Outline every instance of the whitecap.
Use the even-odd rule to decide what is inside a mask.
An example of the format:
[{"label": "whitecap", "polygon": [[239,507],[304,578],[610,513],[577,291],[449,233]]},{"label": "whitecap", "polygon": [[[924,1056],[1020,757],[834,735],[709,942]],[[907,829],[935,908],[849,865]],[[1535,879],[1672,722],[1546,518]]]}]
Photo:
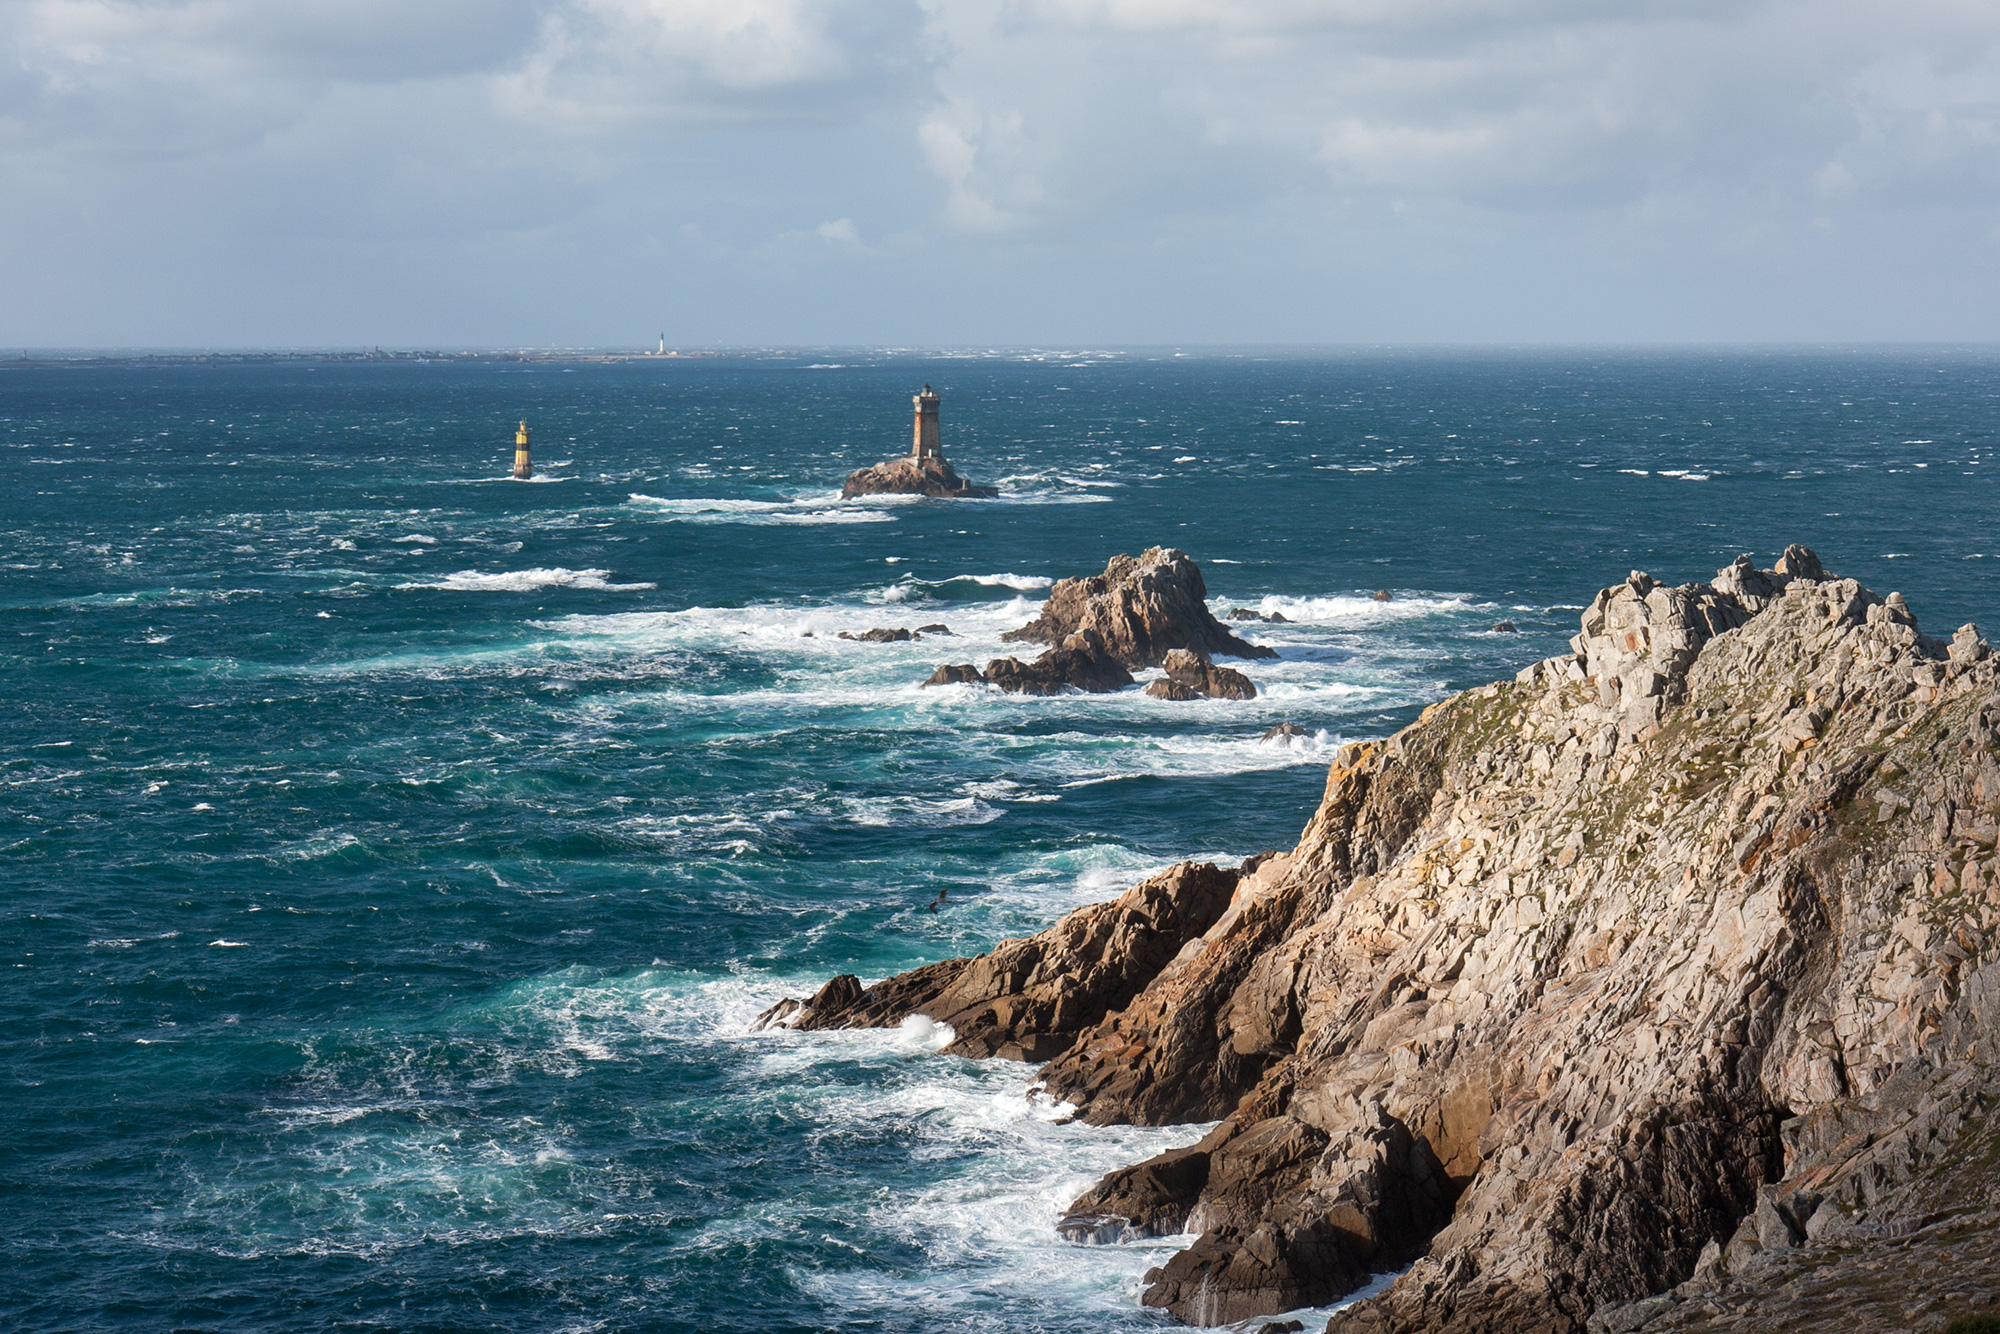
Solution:
[{"label": "whitecap", "polygon": [[451,591],[506,592],[525,592],[551,587],[569,587],[600,591],[633,591],[657,588],[653,582],[610,583],[608,570],[598,569],[573,570],[561,567],[538,568],[523,571],[499,572],[459,571],[434,582],[410,582],[397,585],[398,589],[434,589]]}]

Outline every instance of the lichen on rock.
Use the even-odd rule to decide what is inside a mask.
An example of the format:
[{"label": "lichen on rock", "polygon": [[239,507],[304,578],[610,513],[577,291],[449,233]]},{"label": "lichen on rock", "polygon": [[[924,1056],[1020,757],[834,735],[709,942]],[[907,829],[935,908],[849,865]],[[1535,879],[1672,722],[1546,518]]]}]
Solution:
[{"label": "lichen on rock", "polygon": [[[1023,942],[1002,945],[961,1002],[943,991],[974,965],[961,961],[815,1000],[807,1011],[883,1022],[950,1009],[983,1038],[1045,1061],[1037,1083],[1091,1124],[1219,1122],[1199,1143],[1110,1175],[1063,1218],[1064,1235],[1098,1243],[1186,1227],[1200,1238],[1149,1276],[1144,1301],[1194,1323],[1229,1322],[1340,1297],[1372,1273],[1410,1266],[1388,1292],[1336,1314],[1329,1330],[1461,1334],[1841,1327],[1862,1334],[1942,1324],[1949,1301],[1918,1305],[1868,1265],[1891,1245],[1960,1305],[2000,1294],[2000,1131],[1988,1118],[2000,1101],[2000,686],[1990,648],[1970,625],[1945,642],[1922,635],[1905,601],[1832,576],[1797,546],[1769,571],[1740,560],[1707,582],[1669,587],[1639,573],[1597,595],[1569,652],[1435,705],[1394,737],[1336,751],[1322,802],[1293,850],[1252,860],[1169,931],[1154,931],[1134,968],[1080,945],[1003,968]],[[1066,599],[1050,624],[1104,624],[1117,561],[1101,586]],[[1050,929],[1091,940],[1115,905],[1096,905]],[[1131,637],[1125,651],[1157,663],[1171,646]]]}]

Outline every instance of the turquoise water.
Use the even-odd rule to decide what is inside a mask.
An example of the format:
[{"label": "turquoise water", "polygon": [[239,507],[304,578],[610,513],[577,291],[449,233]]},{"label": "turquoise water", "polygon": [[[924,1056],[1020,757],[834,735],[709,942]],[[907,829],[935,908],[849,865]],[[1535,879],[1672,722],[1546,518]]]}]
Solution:
[{"label": "turquoise water", "polygon": [[[1031,931],[1184,855],[1234,859],[1296,839],[1337,742],[1387,733],[1429,702],[1558,650],[1591,593],[1637,566],[1674,581],[1805,540],[1837,571],[1904,592],[1931,633],[2000,612],[2000,539],[1993,526],[2000,359],[1987,352],[1874,353],[903,356],[823,352],[645,364],[0,369],[0,648],[9,682],[0,747],[5,1142],[0,1143],[0,1321],[19,1330],[1119,1330],[1157,1324],[1135,1306],[1139,1275],[1168,1247],[1068,1249],[1049,1230],[1060,1206],[1102,1172],[1199,1132],[1074,1126],[1025,1097],[1029,1070],[936,1056],[936,1034],[747,1035],[759,1009],[846,970],[872,977]],[[1202,562],[1216,606],[1283,611],[1295,623],[1254,629],[1281,657],[1249,665],[1260,699],[1175,705],[1134,694],[1035,700],[916,686],[937,663],[990,658],[1052,580],[1161,542]],[[845,471],[906,448],[908,395],[926,380],[943,392],[946,452],[997,502],[839,501]],[[866,646],[836,633],[942,621],[957,638]],[[537,485],[504,481],[519,417],[536,428]],[[1281,720],[1307,728],[1304,743],[1259,742]]]}]

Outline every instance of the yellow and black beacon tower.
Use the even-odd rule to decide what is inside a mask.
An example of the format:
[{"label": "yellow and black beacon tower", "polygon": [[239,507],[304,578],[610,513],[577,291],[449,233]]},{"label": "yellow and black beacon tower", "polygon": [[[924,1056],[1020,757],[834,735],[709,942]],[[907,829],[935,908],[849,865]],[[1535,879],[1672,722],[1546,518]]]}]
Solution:
[{"label": "yellow and black beacon tower", "polygon": [[531,478],[532,470],[530,451],[530,433],[526,422],[522,419],[517,430],[513,477],[517,480],[527,480]]}]

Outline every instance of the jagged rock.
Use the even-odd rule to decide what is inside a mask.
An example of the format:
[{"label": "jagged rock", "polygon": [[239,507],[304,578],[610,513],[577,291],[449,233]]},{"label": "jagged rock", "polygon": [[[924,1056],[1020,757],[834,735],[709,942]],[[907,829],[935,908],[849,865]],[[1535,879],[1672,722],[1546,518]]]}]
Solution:
[{"label": "jagged rock", "polygon": [[[1436,705],[1391,739],[1337,750],[1322,801],[1293,851],[1247,862],[1214,919],[1181,942],[1124,1002],[1009,1026],[1006,1039],[1025,1051],[1038,1024],[1061,1034],[1040,1086],[1090,1124],[1220,1122],[1199,1145],[1114,1174],[1077,1201],[1072,1231],[1105,1241],[1179,1223],[1202,1236],[1151,1276],[1144,1300],[1194,1322],[1234,1321],[1328,1300],[1422,1252],[1388,1292],[1333,1316],[1333,1334],[1837,1329],[1863,1334],[1936,1327],[2000,1293],[2000,977],[2000,667],[1974,629],[1943,643],[1921,635],[1905,601],[1829,575],[1809,550],[1792,547],[1771,571],[1738,561],[1709,583],[1667,587],[1639,573],[1594,600],[1571,652]],[[828,1008],[895,1010],[843,987]],[[990,988],[1047,997],[1016,978]]]},{"label": "jagged rock", "polygon": [[1146,1272],[1143,1305],[1166,1309],[1188,1323],[1203,1325],[1227,1324],[1274,1312],[1315,1304],[1325,1290],[1350,1291],[1366,1282],[1368,1272],[1357,1267],[1344,1243],[1325,1222],[1316,1220],[1302,1223],[1260,1223],[1248,1229],[1226,1228],[1203,1233],[1191,1247],[1176,1254],[1166,1265]]},{"label": "jagged rock", "polygon": [[1191,1211],[1208,1181],[1213,1136],[1193,1146],[1165,1152],[1139,1164],[1110,1173],[1091,1190],[1074,1202],[1058,1226],[1058,1232],[1073,1243],[1090,1244],[1176,1234],[1184,1229]]},{"label": "jagged rock", "polygon": [[1387,589],[1379,589],[1372,595],[1372,599],[1377,602],[1391,602],[1393,594]]},{"label": "jagged rock", "polygon": [[1137,556],[1113,556],[1102,575],[1058,581],[1041,613],[1026,626],[1002,635],[1003,641],[1061,643],[1082,629],[1097,631],[1107,652],[1128,668],[1160,666],[1170,649],[1191,649],[1205,654],[1254,658],[1276,657],[1276,650],[1248,643],[1231,634],[1207,609],[1205,584],[1196,562],[1177,549],[1154,547]]},{"label": "jagged rock", "polygon": [[997,489],[976,485],[959,476],[948,462],[936,455],[920,459],[906,456],[862,468],[849,475],[842,489],[843,498],[874,494],[917,494],[940,498],[992,498],[998,495]]},{"label": "jagged rock", "polygon": [[1256,698],[1256,687],[1244,674],[1233,669],[1216,667],[1201,653],[1184,649],[1173,649],[1165,655],[1163,664],[1166,676],[1149,684],[1145,693],[1161,699],[1182,700],[1201,698],[1218,698],[1240,700]]},{"label": "jagged rock", "polygon": [[956,637],[946,624],[939,623],[933,623],[917,627],[916,634],[930,634],[950,636]]},{"label": "jagged rock", "polygon": [[907,628],[873,628],[858,635],[845,631],[839,632],[837,637],[844,640],[873,643],[904,642],[912,640],[914,634]]},{"label": "jagged rock", "polygon": [[974,664],[942,664],[922,685],[928,687],[955,684],[976,684],[985,682],[986,678]]},{"label": "jagged rock", "polygon": [[781,1001],[759,1018],[755,1030],[779,1024],[801,1031],[895,1026],[911,1014],[921,1014],[953,1028],[954,1038],[943,1050],[956,1055],[1044,1062],[1065,1050],[1077,1034],[1124,1004],[1223,912],[1240,873],[1204,863],[1181,863],[1129,890],[1115,901],[1080,909],[1034,937],[1006,942],[979,958],[945,960],[864,988],[851,974],[835,977],[807,1002]]},{"label": "jagged rock", "polygon": [[1287,720],[1263,733],[1260,738],[1260,742],[1285,741],[1308,738],[1311,734],[1305,729]]},{"label": "jagged rock", "polygon": [[990,661],[985,672],[985,680],[1011,693],[1058,695],[1072,688],[1088,693],[1106,693],[1134,684],[1130,673],[1119,659],[1107,651],[1096,630],[1087,628],[1072,634],[1028,664],[1012,657]]},{"label": "jagged rock", "polygon": [[1490,629],[1490,633],[1499,634],[1513,634],[1518,633],[1517,628],[1512,621],[1502,620],[1493,624]]},{"label": "jagged rock", "polygon": [[1226,618],[1233,622],[1249,621],[1282,624],[1292,623],[1280,612],[1260,613],[1252,609],[1238,607],[1231,610]]}]

